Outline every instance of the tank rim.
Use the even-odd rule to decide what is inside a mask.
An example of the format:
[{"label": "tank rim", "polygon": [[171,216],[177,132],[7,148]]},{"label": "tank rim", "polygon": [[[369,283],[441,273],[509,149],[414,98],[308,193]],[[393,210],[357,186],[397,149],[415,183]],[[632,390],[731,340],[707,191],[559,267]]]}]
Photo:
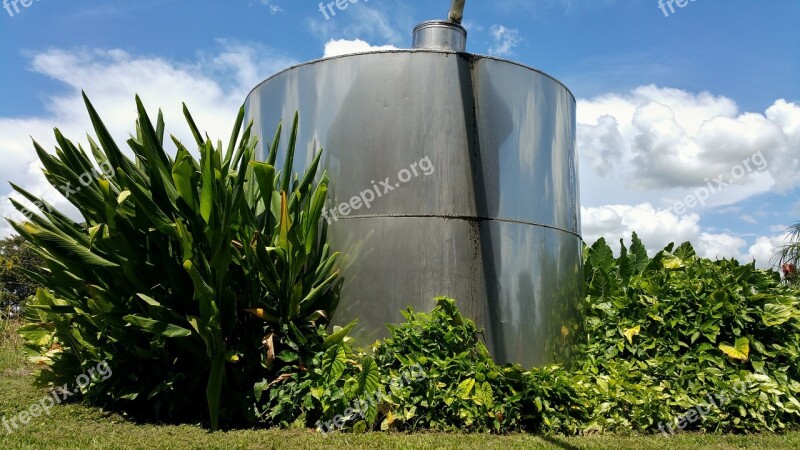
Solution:
[{"label": "tank rim", "polygon": [[286,73],[301,67],[313,65],[332,60],[363,56],[366,55],[387,54],[400,53],[430,53],[460,56],[467,56],[479,59],[486,59],[511,64],[540,74],[554,81],[564,88],[571,97],[573,102],[577,102],[575,96],[571,90],[562,82],[557,78],[541,70],[525,64],[511,60],[493,56],[462,52],[458,52],[430,49],[398,49],[394,50],[384,50],[353,53],[315,59],[292,65],[273,74],[263,80],[250,90],[246,96],[245,101],[257,90],[263,85],[272,80]]}]

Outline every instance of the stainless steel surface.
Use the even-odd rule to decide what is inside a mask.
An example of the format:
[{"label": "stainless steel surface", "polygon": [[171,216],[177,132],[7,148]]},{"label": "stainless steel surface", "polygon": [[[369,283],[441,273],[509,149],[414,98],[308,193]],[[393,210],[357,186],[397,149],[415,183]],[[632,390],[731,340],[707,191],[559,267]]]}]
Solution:
[{"label": "stainless steel surface", "polygon": [[416,26],[413,32],[413,49],[425,49],[458,52],[464,52],[466,49],[467,32],[460,24],[449,21],[428,21]]},{"label": "stainless steel surface", "polygon": [[[539,71],[508,61],[462,53],[424,50],[402,50],[351,55],[315,61],[288,69],[261,83],[246,99],[247,118],[255,120],[254,133],[261,138],[260,155],[266,157],[263,144],[270,141],[279,120],[290,123],[295,111],[301,112],[295,168],[305,167],[317,148],[325,146],[322,164],[332,180],[328,210],[379,185],[382,196],[330,224],[332,245],[343,254],[342,266],[345,284],[335,322],[342,323],[358,317],[362,328],[360,343],[369,344],[388,334],[384,324],[403,321],[399,310],[409,306],[419,310],[431,310],[434,296],[445,295],[456,298],[461,309],[486,329],[487,345],[500,362],[519,362],[528,367],[551,362],[566,340],[575,335],[575,304],[582,294],[581,250],[575,146],[575,100],[563,84]],[[412,164],[417,164],[418,174],[401,183],[398,176],[404,168],[411,174]],[[428,176],[420,168],[426,158],[434,169]]]},{"label": "stainless steel surface", "polygon": [[449,15],[449,20],[459,24],[462,22],[465,5],[465,0],[453,0],[451,4]]}]

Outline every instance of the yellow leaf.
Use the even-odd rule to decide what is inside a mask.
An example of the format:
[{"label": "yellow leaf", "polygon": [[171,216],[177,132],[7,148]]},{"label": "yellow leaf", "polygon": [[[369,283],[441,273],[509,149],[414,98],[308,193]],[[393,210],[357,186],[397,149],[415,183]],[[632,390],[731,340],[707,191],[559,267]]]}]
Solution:
[{"label": "yellow leaf", "polygon": [[684,262],[672,254],[668,254],[664,256],[662,261],[663,267],[670,270],[678,269],[684,267]]},{"label": "yellow leaf", "polygon": [[632,343],[633,336],[639,335],[641,327],[638,325],[636,326],[625,330],[624,335],[627,339],[630,345]]},{"label": "yellow leaf", "polygon": [[734,347],[726,344],[720,344],[719,349],[726,355],[732,359],[747,361],[749,357],[749,341],[746,337],[741,337],[736,340]]},{"label": "yellow leaf", "polygon": [[276,321],[276,318],[268,313],[265,309],[261,308],[255,308],[253,309],[246,309],[245,311],[250,313],[264,320],[271,321]]},{"label": "yellow leaf", "polygon": [[385,431],[392,427],[396,419],[394,415],[391,411],[389,411],[386,416],[385,420],[381,423],[381,431]]},{"label": "yellow leaf", "polygon": [[569,334],[569,329],[565,324],[563,327],[562,325],[561,332],[562,335],[565,339]]},{"label": "yellow leaf", "polygon": [[262,343],[265,347],[267,351],[267,359],[266,363],[268,369],[272,364],[275,359],[275,355],[274,348],[275,348],[274,341],[274,333],[269,333],[271,334],[266,335],[262,341]]}]

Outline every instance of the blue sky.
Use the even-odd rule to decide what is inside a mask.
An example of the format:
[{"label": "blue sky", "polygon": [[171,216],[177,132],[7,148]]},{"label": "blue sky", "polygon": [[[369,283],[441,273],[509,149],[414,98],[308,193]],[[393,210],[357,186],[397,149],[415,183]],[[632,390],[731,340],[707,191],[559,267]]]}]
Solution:
[{"label": "blue sky", "polygon": [[[665,17],[657,0],[468,0],[465,22],[469,32],[468,51],[513,59],[547,72],[567,84],[578,99],[578,149],[580,153],[584,232],[587,241],[602,235],[612,240],[638,230],[652,249],[671,241],[693,240],[704,255],[755,258],[764,266],[772,249],[782,241],[782,229],[800,217],[800,3],[796,0],[695,0]],[[315,1],[265,0],[68,1],[38,0],[12,14],[0,9],[0,179],[18,182],[45,196],[53,196],[38,174],[28,135],[51,145],[50,130],[56,125],[80,142],[89,125],[79,101],[79,91],[84,88],[107,117],[113,133],[124,139],[134,119],[132,96],[137,91],[151,108],[163,107],[169,123],[182,128],[178,108],[185,99],[211,132],[225,137],[234,110],[255,83],[290,64],[316,58],[332,52],[387,45],[403,48],[410,46],[410,29],[421,20],[444,18],[450,1],[360,0],[326,20]],[[761,154],[768,165],[762,170],[750,170],[723,191],[711,195],[705,205],[676,213],[674,205],[708,185],[704,180],[727,174],[746,159]],[[0,214],[12,214],[4,197],[10,193],[5,184],[0,187]],[[10,231],[0,224],[0,235]]]}]

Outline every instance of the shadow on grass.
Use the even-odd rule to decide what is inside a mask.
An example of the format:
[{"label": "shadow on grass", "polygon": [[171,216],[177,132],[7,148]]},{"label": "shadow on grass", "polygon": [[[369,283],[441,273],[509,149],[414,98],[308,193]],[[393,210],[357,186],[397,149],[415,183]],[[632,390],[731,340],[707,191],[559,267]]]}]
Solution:
[{"label": "shadow on grass", "polygon": [[579,450],[579,447],[576,447],[566,442],[564,438],[554,436],[544,435],[538,436],[538,437],[552,445],[556,446],[563,449],[570,450]]}]

